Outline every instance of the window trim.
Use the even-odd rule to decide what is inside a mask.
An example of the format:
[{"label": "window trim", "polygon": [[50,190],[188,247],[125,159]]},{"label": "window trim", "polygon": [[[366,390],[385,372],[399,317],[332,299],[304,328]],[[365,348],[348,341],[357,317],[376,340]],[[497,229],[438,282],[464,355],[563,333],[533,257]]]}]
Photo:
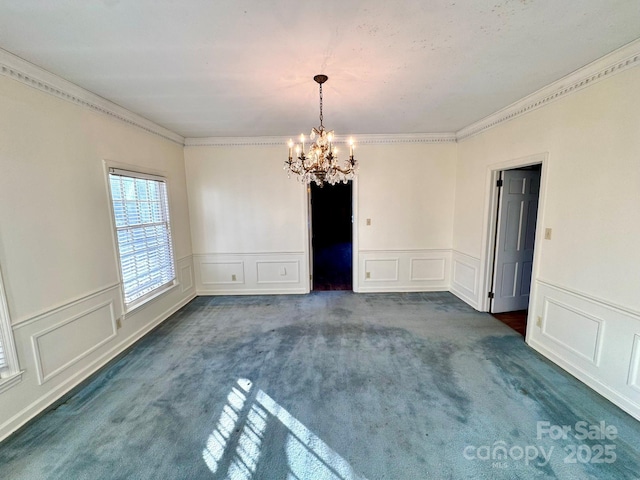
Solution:
[{"label": "window trim", "polygon": [[20,370],[18,358],[8,306],[1,270],[0,271],[0,341],[2,341],[3,350],[7,365],[3,370],[3,377],[0,377],[0,394],[19,383],[22,379],[23,371]]},{"label": "window trim", "polygon": [[[105,183],[108,198],[113,245],[114,257],[119,277],[118,282],[120,287],[122,311],[125,315],[129,314],[168,292],[180,284],[178,280],[174,237],[171,220],[172,216],[171,205],[169,198],[170,183],[165,173],[118,162],[104,160],[105,176]],[[116,224],[110,178],[111,173],[122,174],[138,178],[165,182],[166,199],[169,221],[169,229],[174,279],[162,285],[129,303],[125,303],[124,282],[118,237],[118,230]]]}]

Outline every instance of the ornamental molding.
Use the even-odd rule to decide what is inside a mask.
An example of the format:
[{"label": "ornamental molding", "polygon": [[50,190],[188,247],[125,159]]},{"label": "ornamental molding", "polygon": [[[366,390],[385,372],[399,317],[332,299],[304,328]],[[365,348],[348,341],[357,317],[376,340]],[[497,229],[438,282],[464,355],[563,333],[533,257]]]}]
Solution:
[{"label": "ornamental molding", "polygon": [[[453,133],[373,134],[353,135],[358,145],[373,145],[423,143],[455,143],[530,112],[630,68],[640,65],[640,38],[552,83],[498,111]],[[218,147],[229,146],[285,146],[290,137],[278,136],[248,137],[211,137],[185,138],[178,134],[66,80],[0,48],[0,73],[23,84],[75,104],[112,117],[150,133],[187,147],[212,146]],[[335,143],[347,143],[350,136],[336,136]]]},{"label": "ornamental molding", "polygon": [[176,143],[183,145],[185,141],[183,137],[151,121],[91,92],[2,49],[0,49],[0,74],[6,76],[23,84],[75,104],[109,116]]},{"label": "ornamental molding", "polygon": [[[452,132],[450,133],[385,134],[375,134],[353,135],[356,145],[371,145],[376,144],[380,145],[389,144],[414,143],[456,143],[456,134]],[[190,147],[213,146],[217,147],[240,146],[285,146],[290,138],[296,139],[298,137],[280,136],[266,136],[264,137],[215,137],[185,138],[185,146]],[[347,144],[351,136],[341,135],[337,135],[333,142],[337,144]]]},{"label": "ornamental molding", "polygon": [[493,127],[544,106],[554,101],[576,92],[630,68],[640,65],[640,38],[608,54],[527,96],[492,114],[459,130],[455,135],[458,141],[475,135]]}]

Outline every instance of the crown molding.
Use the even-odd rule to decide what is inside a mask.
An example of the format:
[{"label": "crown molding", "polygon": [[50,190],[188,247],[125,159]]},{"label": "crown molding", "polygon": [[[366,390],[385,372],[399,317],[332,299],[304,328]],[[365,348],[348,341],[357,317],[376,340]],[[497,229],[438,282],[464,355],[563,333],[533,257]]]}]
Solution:
[{"label": "crown molding", "polygon": [[564,77],[517,101],[506,107],[486,117],[463,128],[456,133],[457,141],[470,137],[495,126],[527,113],[612,76],[627,69],[640,65],[640,38],[602,57]]},{"label": "crown molding", "polygon": [[[456,143],[456,135],[453,131],[447,133],[424,133],[402,134],[378,134],[360,135],[356,137],[358,144],[393,144],[416,143]],[[349,137],[344,137],[344,143],[346,143]]]},{"label": "crown molding", "polygon": [[[336,135],[334,143],[339,144],[347,144],[352,137],[357,145],[380,144],[423,143],[456,143],[456,133],[420,133],[418,134],[368,134],[349,136]],[[224,146],[282,146],[287,144],[288,140],[293,137],[275,136],[265,136],[261,137],[215,137],[185,138],[185,147],[215,146],[217,147]]]},{"label": "crown molding", "polygon": [[[630,68],[640,65],[640,38],[552,83],[498,111],[453,133],[377,134],[354,135],[357,144],[363,145],[405,144],[410,143],[455,143],[534,110]],[[4,50],[0,48],[0,74],[33,88],[97,112],[107,115],[161,137],[187,147],[206,146],[281,146],[286,144],[290,137],[276,136],[242,137],[213,137],[185,138],[151,121]],[[335,143],[347,143],[350,137],[346,136],[336,136]]]},{"label": "crown molding", "polygon": [[0,48],[0,74],[6,76],[23,84],[75,104],[112,117],[143,130],[179,144],[184,145],[183,137],[147,119],[66,80]]},{"label": "crown molding", "polygon": [[218,146],[279,146],[286,145],[290,137],[270,136],[257,136],[255,137],[186,137],[184,143],[185,147]]}]

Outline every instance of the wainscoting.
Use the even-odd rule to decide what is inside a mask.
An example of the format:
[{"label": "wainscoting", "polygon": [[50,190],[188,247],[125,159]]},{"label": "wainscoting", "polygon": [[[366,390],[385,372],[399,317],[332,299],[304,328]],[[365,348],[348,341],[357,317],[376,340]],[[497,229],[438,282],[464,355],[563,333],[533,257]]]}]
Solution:
[{"label": "wainscoting", "polygon": [[[12,326],[21,368],[24,372],[22,381],[13,387],[10,395],[3,396],[9,402],[1,407],[14,414],[0,427],[0,441],[99,369],[195,297],[192,256],[187,256],[177,261],[177,282],[172,288],[133,311],[124,314],[121,288],[119,282],[52,307],[48,310],[15,321]],[[26,406],[23,398],[37,399]]]},{"label": "wainscoting", "polygon": [[453,250],[452,255],[451,292],[474,308],[479,309],[481,304],[479,296],[480,274],[480,259],[470,256],[458,251]]},{"label": "wainscoting", "polygon": [[566,288],[542,281],[536,281],[535,305],[529,318],[528,344],[635,417],[640,420],[640,312],[635,312]]},{"label": "wainscoting", "polygon": [[56,308],[18,323],[13,326],[16,343],[20,348],[18,352],[22,368],[28,371],[35,372],[38,385],[49,383],[56,377],[67,377],[63,373],[77,374],[83,369],[82,361],[117,336],[117,322],[122,316],[122,306],[120,284],[115,284]]},{"label": "wainscoting", "polygon": [[359,266],[358,271],[360,276],[358,291],[363,293],[372,292],[405,292],[428,291],[445,291],[449,289],[450,273],[451,251],[443,249],[431,250],[389,250],[360,251],[358,255]]},{"label": "wainscoting", "polygon": [[194,255],[195,280],[197,295],[218,295],[229,294],[234,295],[257,294],[300,294],[309,292],[309,283],[308,262],[304,252],[282,252],[278,253],[222,254],[200,254]]}]

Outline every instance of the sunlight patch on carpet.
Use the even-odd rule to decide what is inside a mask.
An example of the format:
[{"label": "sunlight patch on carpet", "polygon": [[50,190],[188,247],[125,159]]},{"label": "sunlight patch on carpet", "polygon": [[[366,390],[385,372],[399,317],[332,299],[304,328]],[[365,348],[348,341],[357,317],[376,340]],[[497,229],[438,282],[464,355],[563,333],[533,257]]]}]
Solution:
[{"label": "sunlight patch on carpet", "polygon": [[356,474],[350,464],[303,424],[262,390],[253,388],[252,381],[245,379],[239,379],[228,395],[227,402],[222,411],[216,427],[209,437],[201,456],[211,472],[232,480],[250,480],[254,478],[258,464],[262,459],[262,444],[265,432],[270,423],[277,422],[288,430],[283,446],[288,471],[287,478],[293,480],[367,480]]}]

